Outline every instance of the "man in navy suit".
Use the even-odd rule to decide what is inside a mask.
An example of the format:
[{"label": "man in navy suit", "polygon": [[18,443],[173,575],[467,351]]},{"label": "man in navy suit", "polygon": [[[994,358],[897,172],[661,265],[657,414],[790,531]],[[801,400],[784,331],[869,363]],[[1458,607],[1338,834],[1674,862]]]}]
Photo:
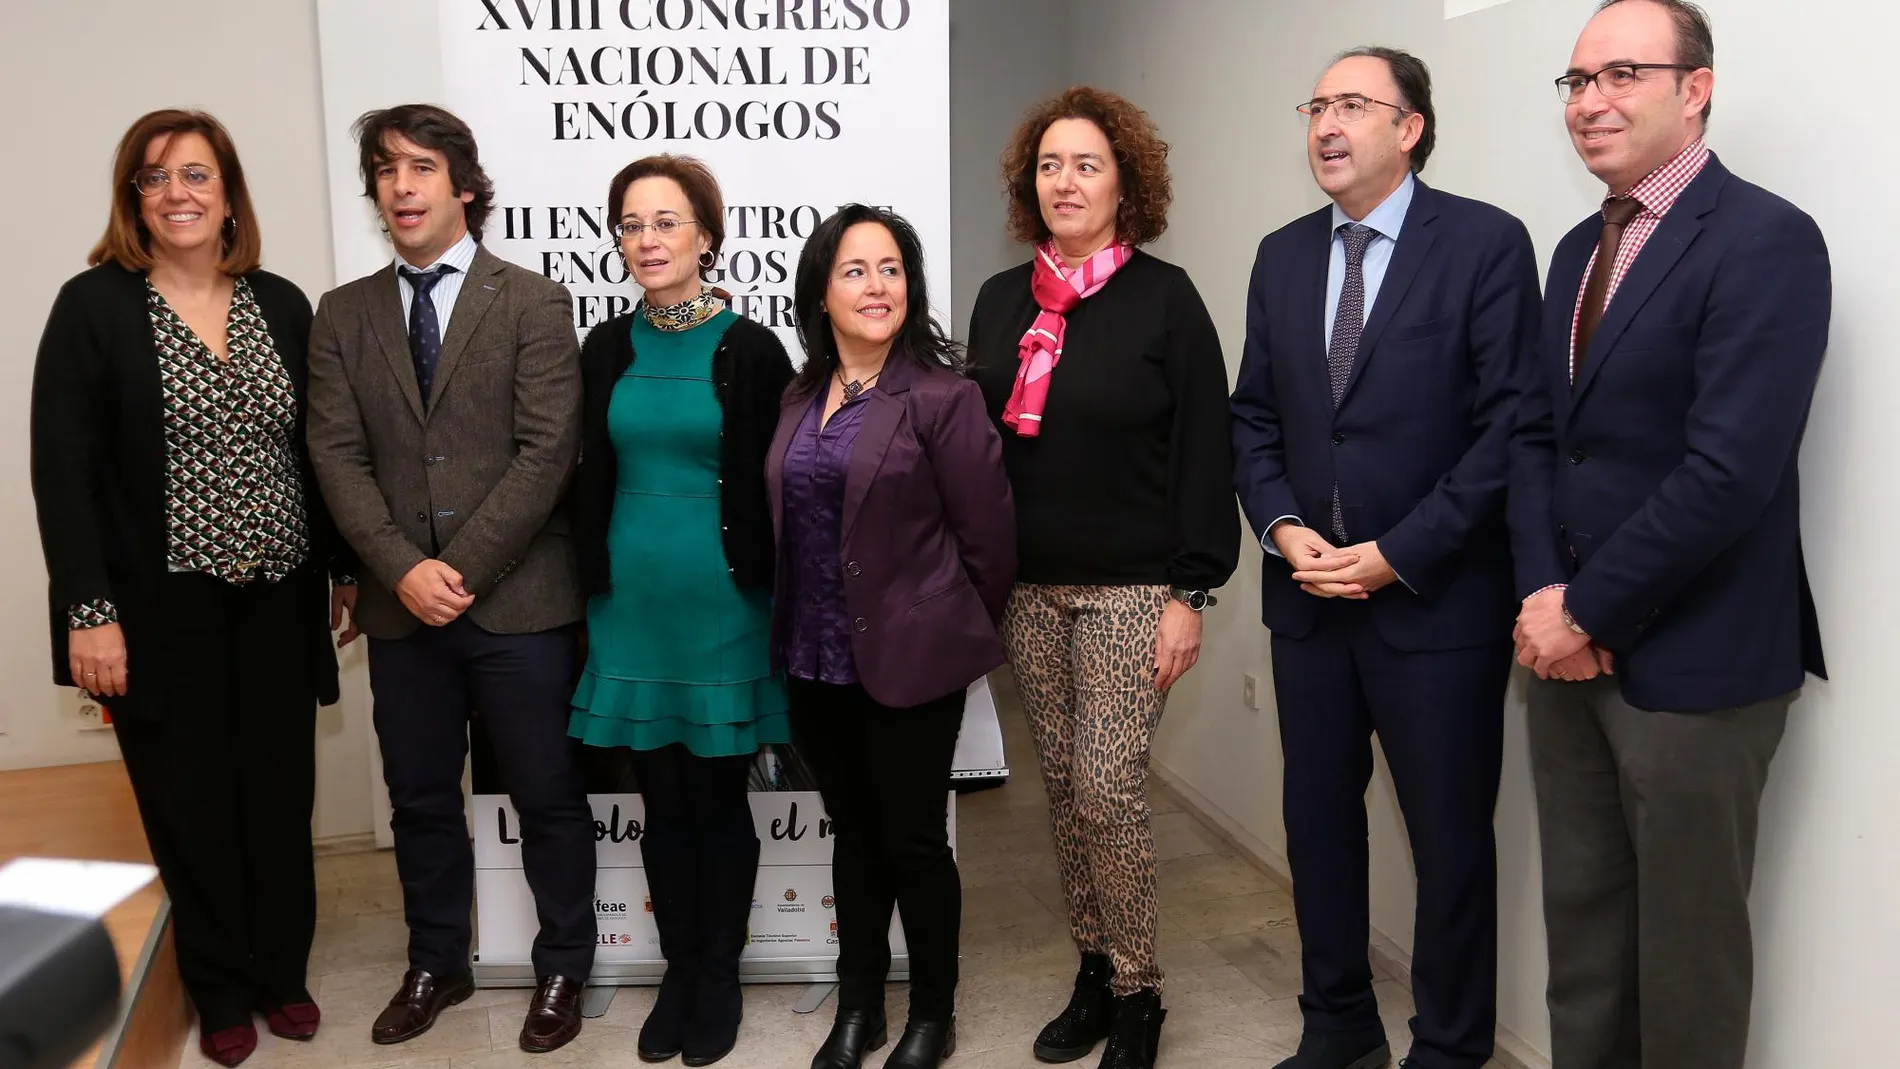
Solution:
[{"label": "man in navy suit", "polygon": [[1264,238],[1250,282],[1245,355],[1232,406],[1239,498],[1266,553],[1262,617],[1269,630],[1285,768],[1284,815],[1303,953],[1303,1042],[1281,1069],[1384,1069],[1390,1058],[1368,964],[1368,828],[1364,797],[1373,767],[1371,734],[1379,734],[1411,838],[1418,879],[1411,1056],[1414,1069],[1480,1069],[1494,1049],[1497,873],[1492,823],[1500,772],[1503,698],[1511,661],[1512,580],[1504,515],[1509,439],[1529,376],[1539,300],[1532,244],[1522,223],[1495,207],[1432,190],[1417,178],[1433,146],[1434,120],[1426,65],[1404,52],[1367,48],[1346,54],[1324,74],[1307,104],[1309,166],[1333,204]]},{"label": "man in navy suit", "polygon": [[1714,79],[1711,28],[1699,8],[1679,0],[1612,0],[1586,25],[1558,87],[1576,151],[1609,193],[1603,207],[1563,238],[1551,258],[1535,385],[1513,448],[1510,520],[1522,608],[1516,632],[1521,662],[1533,668],[1528,725],[1541,830],[1554,1064],[1561,1069],[1741,1069],[1745,1056],[1753,957],[1747,904],[1761,793],[1790,705],[1807,672],[1825,672],[1801,551],[1797,456],[1827,338],[1831,297],[1828,252],[1814,221],[1786,201],[1732,175],[1703,143]]}]

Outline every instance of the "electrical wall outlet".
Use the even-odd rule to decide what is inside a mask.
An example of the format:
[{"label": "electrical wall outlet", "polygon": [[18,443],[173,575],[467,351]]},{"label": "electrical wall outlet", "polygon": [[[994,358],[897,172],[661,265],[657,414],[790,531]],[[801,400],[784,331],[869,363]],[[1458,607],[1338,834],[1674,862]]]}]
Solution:
[{"label": "electrical wall outlet", "polygon": [[78,729],[82,731],[99,731],[112,730],[113,725],[106,708],[96,701],[81,697],[76,706],[76,713],[78,717]]},{"label": "electrical wall outlet", "polygon": [[1245,673],[1243,677],[1243,691],[1242,695],[1244,705],[1251,710],[1258,711],[1261,707],[1259,698],[1260,678],[1252,673]]}]

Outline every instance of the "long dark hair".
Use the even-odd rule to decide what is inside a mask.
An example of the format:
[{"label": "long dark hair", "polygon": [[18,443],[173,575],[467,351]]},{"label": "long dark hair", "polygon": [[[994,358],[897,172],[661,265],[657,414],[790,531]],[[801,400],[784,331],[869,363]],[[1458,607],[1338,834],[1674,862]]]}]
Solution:
[{"label": "long dark hair", "polygon": [[851,202],[821,222],[806,241],[795,274],[794,305],[799,337],[807,359],[795,383],[799,390],[808,392],[821,387],[838,366],[838,351],[830,322],[824,311],[831,273],[846,231],[860,223],[878,223],[894,238],[903,263],[907,292],[906,319],[891,348],[892,357],[902,355],[925,366],[943,367],[963,374],[967,366],[962,348],[948,336],[931,314],[926,285],[922,243],[914,228],[903,217],[885,209]]}]

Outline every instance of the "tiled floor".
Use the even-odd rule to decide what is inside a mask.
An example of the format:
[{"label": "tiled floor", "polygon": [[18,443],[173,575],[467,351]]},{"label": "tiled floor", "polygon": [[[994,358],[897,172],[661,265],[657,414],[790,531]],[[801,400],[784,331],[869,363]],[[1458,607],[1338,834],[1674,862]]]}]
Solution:
[{"label": "tiled floor", "polygon": [[[1195,820],[1172,794],[1158,787],[1151,793],[1160,858],[1161,958],[1169,974],[1160,1064],[1185,1069],[1268,1069],[1296,1047],[1300,1033],[1298,940],[1289,896]],[[442,1015],[431,1032],[398,1047],[370,1044],[368,1025],[394,989],[403,968],[405,937],[392,855],[382,852],[320,859],[320,918],[309,983],[325,1014],[321,1034],[305,1045],[264,1036],[249,1065],[269,1069],[626,1069],[636,1065],[635,1037],[653,996],[650,988],[622,988],[607,1016],[587,1022],[579,1039],[552,1055],[527,1055],[515,1046],[527,992],[483,989],[469,1002]],[[998,688],[1012,777],[1008,785],[959,798],[960,861],[965,893],[958,1047],[948,1069],[999,1069],[1038,1066],[1028,1048],[1038,1027],[1064,1005],[1075,967],[1033,753],[1004,679]],[[805,1016],[791,1012],[802,985],[749,985],[745,1021],[737,1049],[719,1065],[728,1069],[804,1069],[830,1026],[831,1005]],[[1411,1000],[1401,985],[1385,979],[1376,985],[1389,1033],[1402,1052]],[[903,989],[893,985],[888,1006],[896,1030],[904,1015]],[[213,1066],[198,1054],[194,1036],[182,1064],[190,1069]]]}]

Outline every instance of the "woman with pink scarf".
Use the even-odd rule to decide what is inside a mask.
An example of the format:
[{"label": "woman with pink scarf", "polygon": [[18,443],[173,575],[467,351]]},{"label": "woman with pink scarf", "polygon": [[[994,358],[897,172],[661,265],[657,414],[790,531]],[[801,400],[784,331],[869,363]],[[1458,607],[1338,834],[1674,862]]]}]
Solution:
[{"label": "woman with pink scarf", "polygon": [[975,303],[968,335],[974,372],[999,427],[1017,506],[1019,570],[1002,631],[1041,761],[1071,932],[1083,959],[1070,1004],[1038,1035],[1033,1051],[1044,1062],[1080,1060],[1107,1038],[1100,1069],[1152,1067],[1163,1017],[1156,949],[1156,863],[1145,785],[1152,739],[1169,688],[1197,661],[1204,609],[1237,565],[1240,531],[1232,490],[1226,375],[1215,325],[1183,270],[1139,250],[1163,232],[1171,196],[1166,147],[1146,114],[1120,96],[1076,87],[1037,107],[1020,126],[1003,158],[1011,231],[1035,250],[1030,262],[989,278]]}]

